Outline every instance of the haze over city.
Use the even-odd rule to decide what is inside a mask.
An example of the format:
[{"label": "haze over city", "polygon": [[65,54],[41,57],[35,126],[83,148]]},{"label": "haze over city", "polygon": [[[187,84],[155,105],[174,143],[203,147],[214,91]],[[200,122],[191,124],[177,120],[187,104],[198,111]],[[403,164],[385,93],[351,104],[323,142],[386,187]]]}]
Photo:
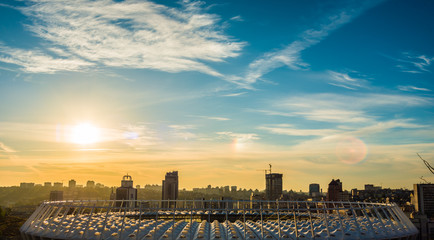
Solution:
[{"label": "haze over city", "polygon": [[264,172],[271,162],[274,171],[283,174],[283,189],[308,191],[309,183],[319,183],[323,188],[333,179],[342,179],[344,189],[361,188],[367,183],[392,188],[408,188],[424,179],[434,181],[417,153],[429,162],[434,163],[434,85],[433,81],[434,41],[434,1],[427,1],[242,1],[141,1],[81,0],[64,2],[48,0],[23,1],[3,0],[0,4],[0,186],[18,185],[22,182],[67,182],[70,178],[82,183],[91,180],[110,186],[119,185],[119,180],[127,173],[134,177],[135,184],[160,184],[166,171],[179,171],[179,188],[236,185],[242,188],[265,189]]}]

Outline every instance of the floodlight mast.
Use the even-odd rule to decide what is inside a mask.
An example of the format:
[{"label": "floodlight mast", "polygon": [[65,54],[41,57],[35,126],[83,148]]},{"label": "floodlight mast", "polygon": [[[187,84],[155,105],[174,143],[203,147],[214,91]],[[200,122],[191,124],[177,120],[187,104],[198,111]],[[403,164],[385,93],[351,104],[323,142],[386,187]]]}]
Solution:
[{"label": "floodlight mast", "polygon": [[419,157],[424,163],[426,167],[430,170],[433,175],[434,173],[434,168],[425,160],[419,155],[419,153],[416,154],[419,156]]},{"label": "floodlight mast", "polygon": [[421,176],[420,179],[426,183],[429,184],[429,182],[422,177],[424,176]]}]

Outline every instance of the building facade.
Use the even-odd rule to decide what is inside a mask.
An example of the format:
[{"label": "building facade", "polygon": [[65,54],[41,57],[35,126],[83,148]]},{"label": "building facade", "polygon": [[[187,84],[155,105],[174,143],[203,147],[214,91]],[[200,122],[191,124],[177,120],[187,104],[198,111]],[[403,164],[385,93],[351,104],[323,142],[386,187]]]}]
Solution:
[{"label": "building facade", "polygon": [[422,215],[426,215],[429,219],[430,218],[434,217],[434,184],[414,184],[414,199],[415,211]]},{"label": "building facade", "polygon": [[128,202],[129,199],[130,200],[137,200],[137,189],[133,187],[133,182],[132,177],[127,174],[123,178],[121,182],[121,187],[117,188],[116,191],[116,200],[127,200],[127,201],[123,202],[123,201],[116,202],[116,206],[127,207],[134,207],[135,202]]},{"label": "building facade", "polygon": [[283,188],[282,181],[283,174],[275,173],[268,173],[270,174],[266,174],[266,200],[275,200],[280,198],[281,197]]},{"label": "building facade", "polygon": [[313,183],[309,185],[309,197],[319,197],[320,195],[320,185],[316,183]]},{"label": "building facade", "polygon": [[94,188],[95,186],[95,182],[91,180],[88,180],[86,184],[86,187],[89,188]]},{"label": "building facade", "polygon": [[50,194],[50,201],[63,201],[63,191],[59,191],[55,190],[56,191],[51,191]]},{"label": "building facade", "polygon": [[72,180],[69,180],[68,186],[71,188],[77,187],[76,186],[76,181],[74,179],[70,179]]},{"label": "building facade", "polygon": [[35,183],[28,183],[22,182],[21,184],[20,182],[20,187],[23,188],[31,188],[35,186]]},{"label": "building facade", "polygon": [[[177,200],[178,198],[178,190],[179,186],[178,175],[178,171],[172,171],[174,172],[170,172],[166,173],[165,178],[166,179],[162,181],[162,200]],[[162,207],[165,208],[169,207],[173,207],[175,206],[170,206],[176,203],[171,204],[167,201],[163,201],[162,203]]]},{"label": "building facade", "polygon": [[342,201],[342,196],[343,192],[342,187],[342,182],[338,179],[336,180],[332,179],[332,180],[329,184],[327,194],[327,201]]}]

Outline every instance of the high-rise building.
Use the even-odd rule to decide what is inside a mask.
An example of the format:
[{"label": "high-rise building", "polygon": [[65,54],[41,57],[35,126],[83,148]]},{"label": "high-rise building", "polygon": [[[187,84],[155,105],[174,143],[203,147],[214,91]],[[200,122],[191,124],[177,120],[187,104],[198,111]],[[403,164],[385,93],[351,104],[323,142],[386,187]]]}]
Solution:
[{"label": "high-rise building", "polygon": [[95,182],[91,180],[88,180],[86,184],[86,187],[89,188],[94,188],[95,186]]},{"label": "high-rise building", "polygon": [[426,215],[429,219],[433,217],[434,217],[434,184],[414,184],[414,197],[413,202],[414,200],[415,209],[419,214]]},{"label": "high-rise building", "polygon": [[[121,187],[117,188],[116,191],[116,200],[137,200],[137,191],[138,190],[133,187],[133,182],[132,177],[127,174],[127,175],[124,176],[122,181],[121,182]],[[130,207],[134,207],[136,203],[132,202],[125,201],[118,201],[120,202],[116,202],[116,206],[120,206],[125,207],[125,206]]]},{"label": "high-rise building", "polygon": [[55,190],[57,191],[51,191],[50,194],[50,201],[63,201],[63,191],[59,191]]},{"label": "high-rise building", "polygon": [[338,178],[337,180],[331,179],[333,180],[329,183],[327,195],[327,201],[342,201],[342,194],[343,192],[342,187],[342,183]]},{"label": "high-rise building", "polygon": [[77,187],[76,186],[76,181],[74,179],[70,179],[72,180],[69,180],[68,186],[71,188]]},{"label": "high-rise building", "polygon": [[[177,200],[178,198],[178,184],[179,186],[178,177],[178,171],[172,171],[174,172],[170,172],[166,173],[165,178],[166,179],[162,181],[162,200]],[[172,204],[169,204],[169,202],[165,201],[162,202],[162,207],[171,207]],[[172,203],[175,204],[175,203],[176,202]]]},{"label": "high-rise building", "polygon": [[54,182],[53,185],[53,187],[60,188],[64,187],[63,186],[63,183],[59,182]]},{"label": "high-rise building", "polygon": [[20,187],[23,188],[31,188],[35,186],[35,183],[28,183],[22,182],[21,184],[20,182]]},{"label": "high-rise building", "polygon": [[309,196],[312,197],[319,197],[320,195],[320,185],[316,183],[313,183],[309,185]]},{"label": "high-rise building", "polygon": [[230,192],[230,186],[224,186],[223,189],[223,193],[225,194],[229,194]]},{"label": "high-rise building", "polygon": [[44,182],[44,187],[51,187],[52,186],[51,182]]},{"label": "high-rise building", "polygon": [[231,192],[233,193],[237,192],[237,186],[231,186]]},{"label": "high-rise building", "polygon": [[382,187],[380,186],[375,186],[372,184],[365,184],[365,191],[377,191],[382,189]]},{"label": "high-rise building", "polygon": [[271,173],[271,169],[269,174],[266,174],[266,199],[269,200],[275,200],[280,198],[282,194],[283,185],[282,184],[282,180],[283,174],[275,173]]}]

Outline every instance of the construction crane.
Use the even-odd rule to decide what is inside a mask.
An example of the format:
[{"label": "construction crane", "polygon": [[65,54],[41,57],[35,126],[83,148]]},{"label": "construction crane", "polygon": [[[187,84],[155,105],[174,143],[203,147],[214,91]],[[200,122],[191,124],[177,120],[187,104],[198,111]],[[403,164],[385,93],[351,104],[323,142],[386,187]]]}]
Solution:
[{"label": "construction crane", "polygon": [[272,172],[272,166],[273,165],[269,164],[269,169],[255,170],[258,171],[264,171],[265,173],[266,175],[267,173],[267,172],[271,174]]},{"label": "construction crane", "polygon": [[425,160],[417,153],[417,154],[419,157],[424,163],[426,167],[430,170],[433,175],[434,173],[434,168]]}]

